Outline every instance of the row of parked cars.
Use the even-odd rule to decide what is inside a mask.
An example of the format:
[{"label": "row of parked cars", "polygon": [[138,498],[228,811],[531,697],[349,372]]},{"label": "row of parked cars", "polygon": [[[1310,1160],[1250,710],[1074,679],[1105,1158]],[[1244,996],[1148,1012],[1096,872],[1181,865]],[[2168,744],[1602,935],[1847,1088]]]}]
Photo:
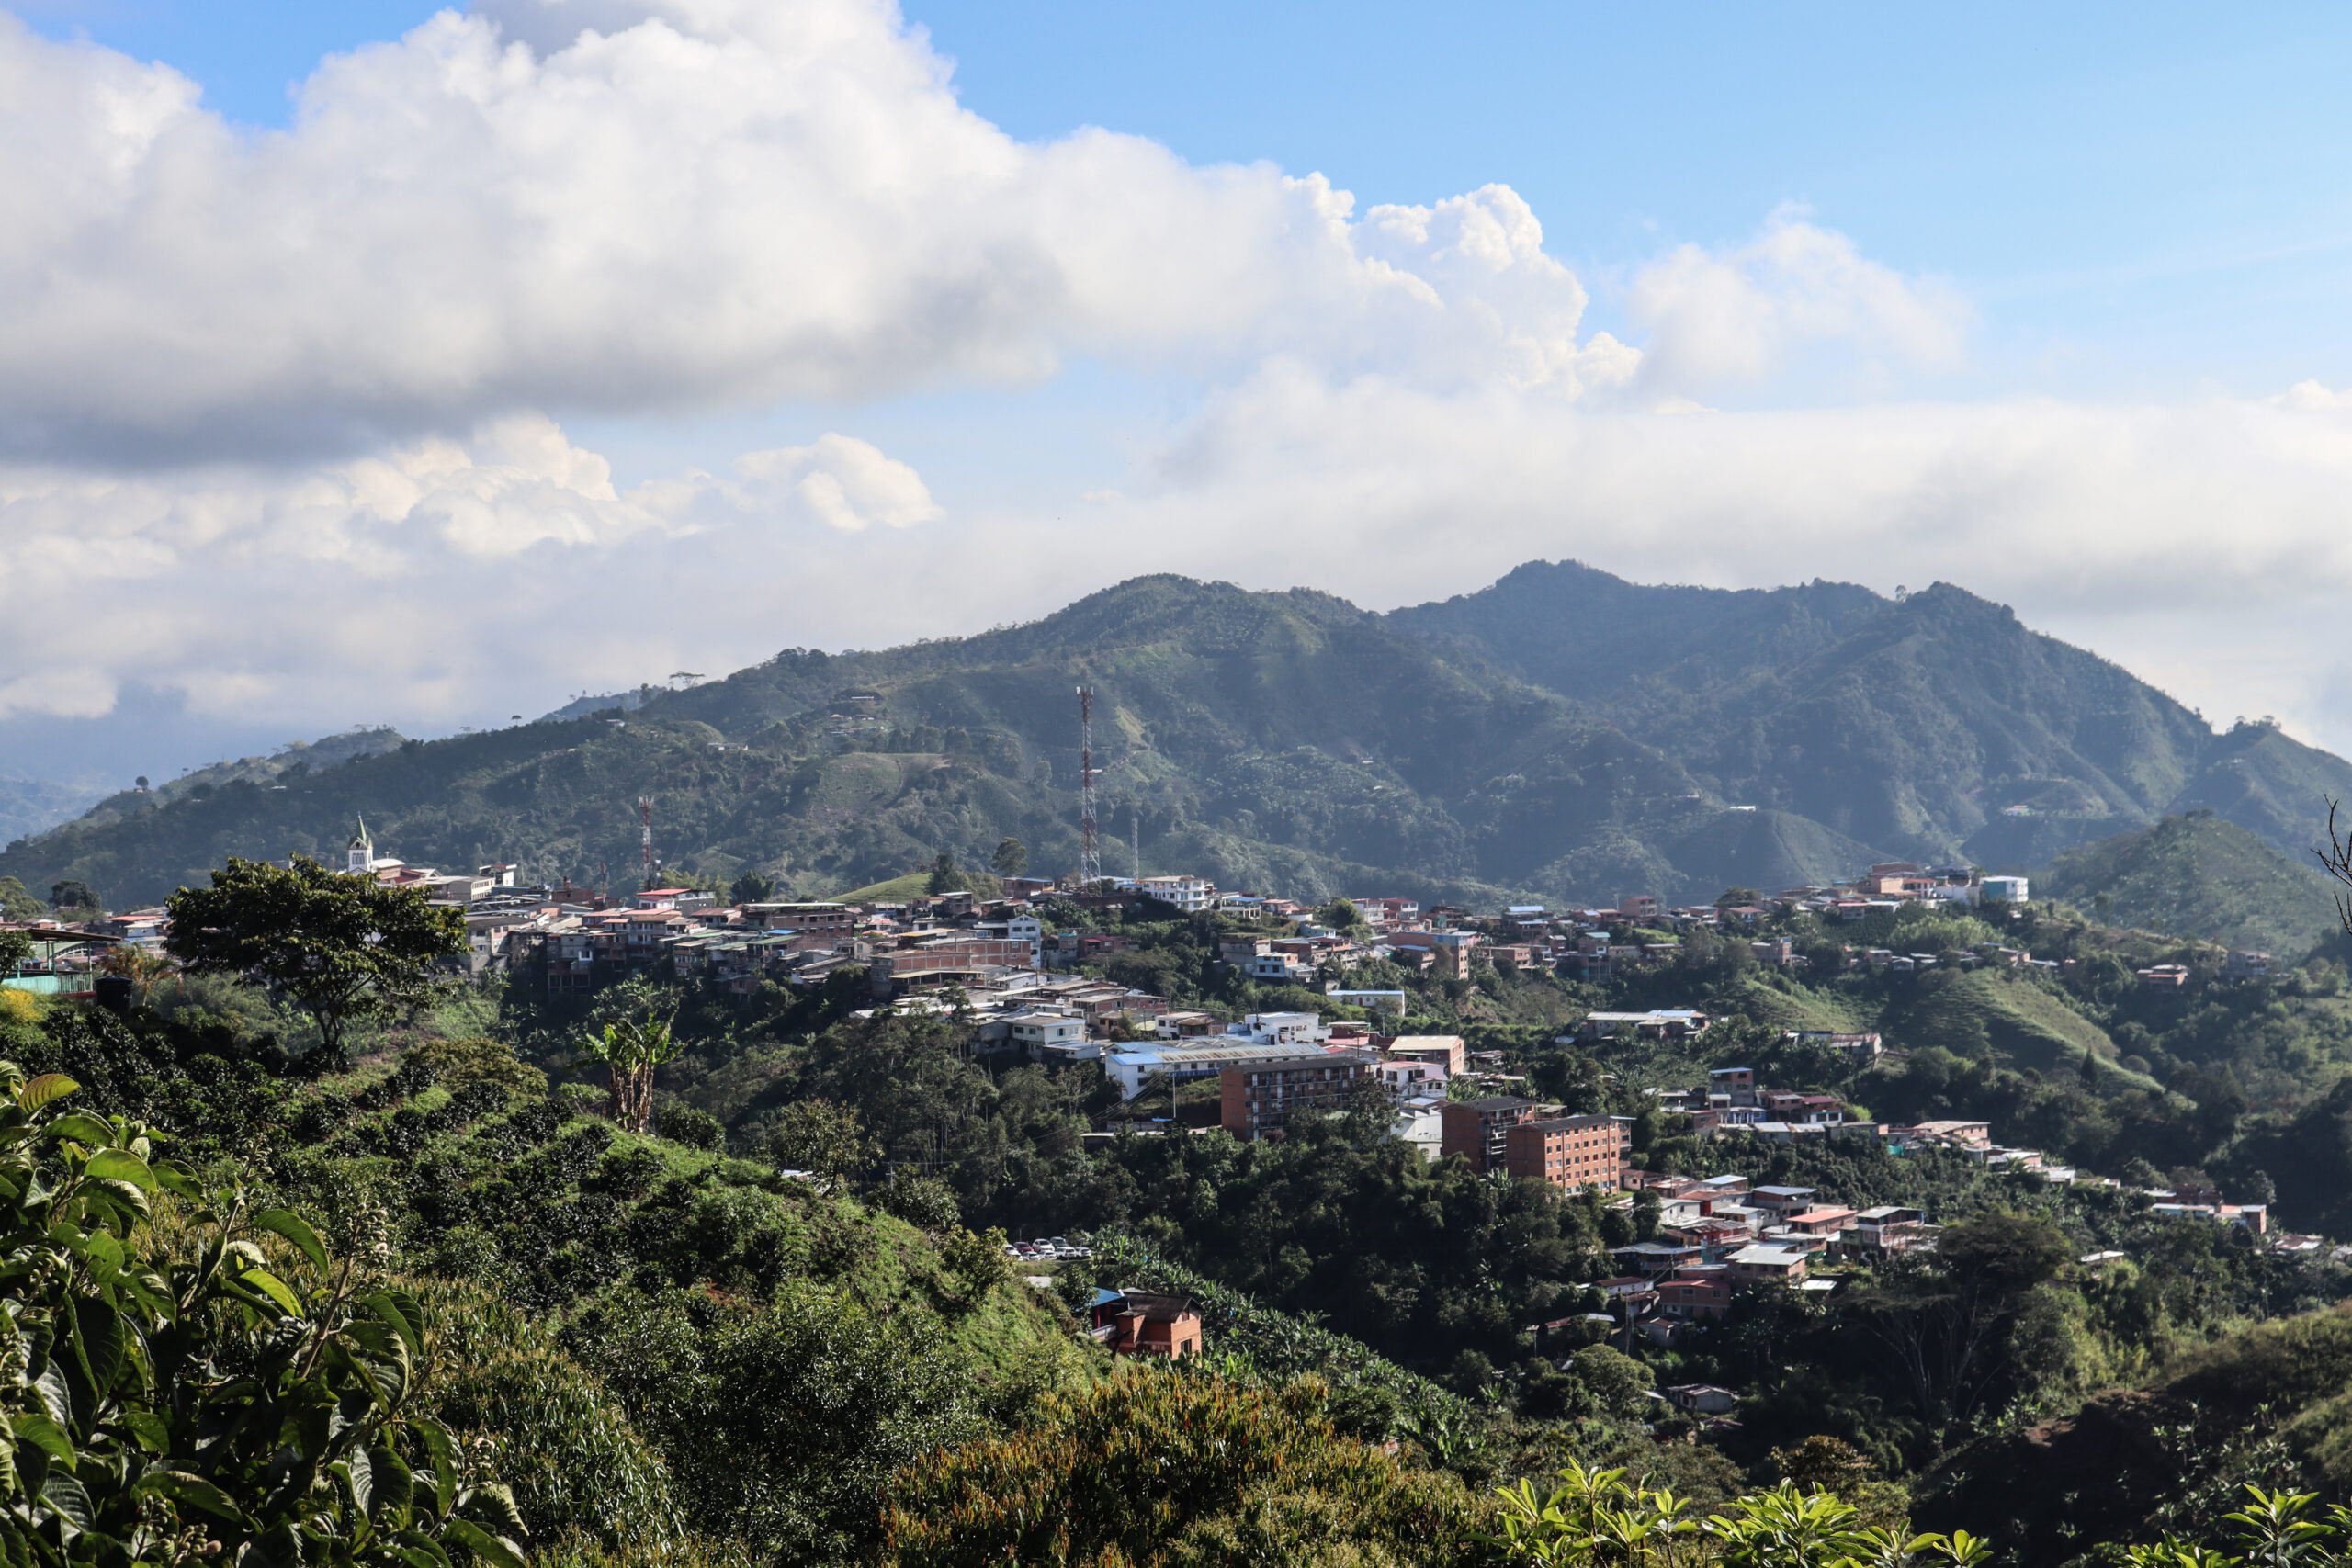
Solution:
[{"label": "row of parked cars", "polygon": [[1037,1262],[1090,1258],[1091,1254],[1086,1236],[1075,1238],[1058,1236],[1008,1243],[1005,1249],[1007,1256],[1026,1262]]}]

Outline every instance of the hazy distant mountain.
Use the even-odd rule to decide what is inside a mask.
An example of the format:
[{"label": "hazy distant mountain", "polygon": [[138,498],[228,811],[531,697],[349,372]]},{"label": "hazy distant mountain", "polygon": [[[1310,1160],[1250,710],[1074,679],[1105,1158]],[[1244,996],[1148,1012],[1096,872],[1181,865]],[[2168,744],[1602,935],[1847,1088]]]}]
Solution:
[{"label": "hazy distant mountain", "polygon": [[810,895],[902,874],[944,849],[978,863],[1008,834],[1025,840],[1039,869],[1068,870],[1076,861],[1077,685],[1092,686],[1106,870],[1128,871],[1138,830],[1145,871],[1197,869],[1227,884],[1314,895],[1388,887],[1430,895],[1601,899],[1641,889],[1681,898],[1826,880],[1891,853],[1978,854],[2007,837],[2031,865],[2080,840],[2144,826],[2176,805],[2200,804],[2275,840],[2311,831],[2346,763],[2264,729],[2215,736],[2177,704],[2109,662],[2020,627],[2008,611],[1942,586],[1897,602],[1831,583],[1759,592],[1639,587],[1577,566],[1523,567],[1482,594],[1378,616],[1321,592],[1258,593],[1173,577],[1138,578],[1023,626],[872,653],[790,652],[720,681],[481,735],[350,747],[375,756],[256,760],[144,796],[125,795],[0,856],[30,886],[80,875],[118,901],[152,897],[233,853],[337,852],[360,810],[388,852],[442,866],[513,859],[538,876],[635,881],[638,796],[651,795],[665,866],[725,877],[756,867]]},{"label": "hazy distant mountain", "polygon": [[105,793],[102,789],[40,780],[0,778],[0,843],[9,843],[65,821],[85,810]]}]

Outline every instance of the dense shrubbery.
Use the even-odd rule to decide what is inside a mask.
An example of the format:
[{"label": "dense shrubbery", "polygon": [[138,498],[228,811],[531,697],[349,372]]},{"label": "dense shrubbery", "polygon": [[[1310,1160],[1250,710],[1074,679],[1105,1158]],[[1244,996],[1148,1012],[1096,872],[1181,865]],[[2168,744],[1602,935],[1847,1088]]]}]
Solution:
[{"label": "dense shrubbery", "polygon": [[0,1549],[12,1562],[174,1563],[217,1556],[239,1562],[393,1563],[458,1560],[517,1564],[523,1526],[510,1494],[485,1475],[479,1455],[419,1407],[418,1385],[434,1365],[433,1319],[413,1295],[384,1283],[377,1258],[332,1256],[308,1222],[289,1210],[256,1208],[243,1191],[209,1191],[187,1168],[153,1159],[150,1136],[135,1122],[62,1108],[79,1086],[58,1073],[28,1079],[16,1065],[0,1061],[0,1194],[5,1194],[0,1278],[0,1396],[9,1428],[0,1482]]},{"label": "dense shrubbery", "polygon": [[886,1521],[885,1557],[908,1568],[956,1568],[1010,1562],[1157,1563],[1191,1568],[1241,1562],[1472,1565],[1497,1560],[1486,1532],[1492,1506],[1444,1472],[1415,1472],[1377,1448],[1339,1435],[1326,1412],[1320,1384],[1302,1380],[1272,1391],[1238,1385],[1197,1369],[1132,1365],[1080,1393],[1048,1399],[1023,1430],[967,1444],[896,1477]]}]

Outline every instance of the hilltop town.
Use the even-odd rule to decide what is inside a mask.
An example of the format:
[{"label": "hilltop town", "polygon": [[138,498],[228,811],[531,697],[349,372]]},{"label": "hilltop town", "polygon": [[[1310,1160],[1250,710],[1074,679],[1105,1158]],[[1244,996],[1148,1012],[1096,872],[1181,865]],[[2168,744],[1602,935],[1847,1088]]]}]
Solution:
[{"label": "hilltop town", "polygon": [[[1312,908],[1271,893],[1223,890],[1201,876],[1000,877],[985,894],[964,887],[848,902],[786,902],[683,886],[621,893],[522,884],[509,863],[448,874],[383,853],[361,821],[340,870],[462,914],[467,951],[452,968],[560,1005],[643,978],[738,999],[769,987],[849,997],[849,1016],[952,1019],[967,1055],[992,1067],[1022,1062],[1102,1083],[1096,1138],[1222,1131],[1245,1143],[1281,1138],[1304,1121],[1367,1111],[1423,1158],[1590,1195],[1641,1221],[1641,1239],[1611,1249],[1617,1272],[1589,1280],[1611,1325],[1664,1346],[1725,1317],[1738,1294],[1761,1289],[1834,1292],[1855,1269],[1935,1247],[1937,1217],[1917,1203],[1829,1201],[1815,1187],[1750,1179],[1774,1150],[1793,1146],[1946,1154],[1983,1169],[2055,1187],[2119,1188],[2118,1179],[2002,1139],[1988,1118],[1873,1119],[1820,1083],[1762,1078],[1702,1006],[1580,1007],[1551,1043],[1607,1064],[1618,1047],[1664,1046],[1706,1066],[1684,1085],[1646,1085],[1640,1099],[1711,1152],[1708,1176],[1642,1168],[1625,1111],[1578,1110],[1533,1091],[1522,1062],[1455,1033],[1416,1032],[1417,987],[1488,972],[1593,987],[1672,976],[1688,942],[1736,946],[1760,973],[1806,976],[1822,967],[1889,977],[1984,969],[2069,978],[2075,964],[1997,939],[1917,952],[1857,941],[1801,944],[1786,931],[1797,919],[1831,932],[1900,915],[1967,915],[1999,930],[2031,905],[2026,878],[1885,862],[1838,886],[1730,892],[1712,906],[1671,906],[1634,894],[1611,908],[1464,909],[1375,892]],[[1102,969],[1154,920],[1191,921],[1212,934],[1216,963],[1251,984],[1321,998],[1316,1007],[1221,1014],[1105,977]],[[34,943],[8,987],[66,998],[96,996],[132,952],[164,964],[169,912],[158,908],[17,926]],[[2228,1201],[2208,1183],[2139,1188],[2150,1213],[2239,1226],[2284,1253],[2352,1256],[2312,1235],[2272,1232],[2265,1201]],[[1907,1054],[1875,1030],[1783,1029],[1780,1041],[1854,1071]],[[1181,1303],[1114,1308],[1111,1292],[1099,1315],[1164,1351],[1199,1338],[1198,1316]],[[2137,985],[2157,992],[2188,984],[2190,965],[2155,963],[2136,971]],[[2218,970],[2228,980],[2258,979],[2271,972],[2270,954],[2237,951]],[[1087,1255],[1064,1238],[1006,1244],[1024,1262]],[[1717,1416],[1720,1390],[1702,1389],[1690,1409]],[[1364,985],[1370,970],[1405,984]]]}]

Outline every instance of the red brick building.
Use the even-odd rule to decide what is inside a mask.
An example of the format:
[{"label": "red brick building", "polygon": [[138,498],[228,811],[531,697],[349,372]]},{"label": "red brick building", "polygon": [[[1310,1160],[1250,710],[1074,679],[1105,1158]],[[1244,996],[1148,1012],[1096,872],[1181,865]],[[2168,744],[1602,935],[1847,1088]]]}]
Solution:
[{"label": "red brick building", "polygon": [[1449,1101],[1441,1107],[1441,1157],[1462,1156],[1479,1171],[1504,1168],[1506,1155],[1505,1138],[1510,1129],[1557,1109],[1515,1096],[1491,1096],[1465,1101]]},{"label": "red brick building", "polygon": [[1325,1053],[1240,1063],[1222,1069],[1220,1125],[1244,1142],[1279,1135],[1291,1116],[1304,1112],[1327,1112],[1341,1109],[1351,1084],[1367,1074],[1369,1056],[1351,1053]]},{"label": "red brick building", "polygon": [[1565,1190],[1590,1187],[1615,1191],[1631,1149],[1630,1123],[1624,1119],[1598,1113],[1526,1121],[1505,1129],[1503,1167],[1512,1178],[1545,1180]]},{"label": "red brick building", "polygon": [[1203,1321],[1187,1298],[1125,1292],[1119,1310],[1109,1316],[1106,1341],[1114,1355],[1158,1355],[1174,1359],[1202,1354],[1203,1348]]}]

